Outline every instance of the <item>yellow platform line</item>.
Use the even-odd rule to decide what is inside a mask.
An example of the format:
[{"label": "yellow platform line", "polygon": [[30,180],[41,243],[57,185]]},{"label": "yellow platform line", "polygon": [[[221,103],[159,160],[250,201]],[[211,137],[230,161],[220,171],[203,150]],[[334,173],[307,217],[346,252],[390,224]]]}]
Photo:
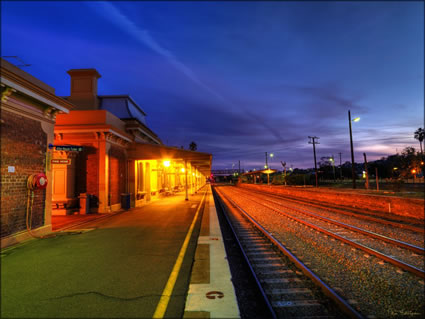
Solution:
[{"label": "yellow platform line", "polygon": [[184,258],[189,242],[191,236],[198,216],[204,200],[206,195],[208,191],[207,190],[204,194],[190,227],[185,239],[173,268],[166,285],[163,291],[159,302],[153,315],[153,318],[163,318],[169,303],[173,289],[174,287]]}]

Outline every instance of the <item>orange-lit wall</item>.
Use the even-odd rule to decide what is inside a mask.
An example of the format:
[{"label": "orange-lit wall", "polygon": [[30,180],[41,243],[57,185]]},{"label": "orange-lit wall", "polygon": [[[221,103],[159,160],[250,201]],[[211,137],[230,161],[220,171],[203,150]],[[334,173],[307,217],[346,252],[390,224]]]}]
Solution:
[{"label": "orange-lit wall", "polygon": [[[26,185],[28,176],[46,171],[45,169],[48,139],[48,135],[43,129],[41,121],[7,111],[2,108],[1,115],[1,215],[1,238],[26,229],[26,224],[25,220],[28,194]],[[36,228],[45,224],[45,210],[46,190],[39,190],[35,192],[32,219],[32,228]],[[9,166],[14,167],[15,171],[14,173],[8,171]]]},{"label": "orange-lit wall", "polygon": [[115,205],[120,203],[121,199],[121,194],[125,193],[126,175],[126,159],[124,150],[115,146],[111,146],[109,153],[109,191],[110,205]]},{"label": "orange-lit wall", "polygon": [[385,196],[378,196],[359,194],[351,194],[344,192],[340,192],[327,189],[301,188],[273,186],[246,184],[237,184],[241,187],[257,189],[266,192],[274,192],[293,196],[297,198],[303,198],[320,202],[340,205],[348,207],[352,207],[374,211],[389,212],[389,204],[393,214],[412,217],[420,219],[424,219],[424,200],[420,199],[413,199]]}]

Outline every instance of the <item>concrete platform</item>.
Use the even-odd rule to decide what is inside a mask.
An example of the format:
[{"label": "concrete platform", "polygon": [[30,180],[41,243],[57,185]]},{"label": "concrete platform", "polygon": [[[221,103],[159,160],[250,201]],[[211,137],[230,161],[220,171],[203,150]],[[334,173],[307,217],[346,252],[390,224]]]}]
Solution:
[{"label": "concrete platform", "polygon": [[205,207],[201,226],[201,230],[195,255],[194,265],[192,271],[188,294],[186,301],[184,318],[239,318],[240,316],[235,293],[233,285],[231,281],[231,275],[225,251],[222,235],[212,194],[209,191],[207,203]]},{"label": "concrete platform", "polygon": [[[97,218],[77,226],[65,225],[68,231],[60,233],[55,237],[32,240],[25,244],[2,250],[1,284],[1,317],[69,318],[73,317],[100,318],[104,317],[125,318],[181,318],[184,314],[199,317],[196,312],[205,314],[209,317],[238,317],[238,310],[227,263],[210,190],[208,186],[185,201],[183,195],[168,197],[145,206],[104,218]],[[208,188],[207,202],[204,207],[203,198],[206,188]],[[209,275],[209,283],[205,283],[205,270]],[[217,304],[222,309],[218,313]]]}]

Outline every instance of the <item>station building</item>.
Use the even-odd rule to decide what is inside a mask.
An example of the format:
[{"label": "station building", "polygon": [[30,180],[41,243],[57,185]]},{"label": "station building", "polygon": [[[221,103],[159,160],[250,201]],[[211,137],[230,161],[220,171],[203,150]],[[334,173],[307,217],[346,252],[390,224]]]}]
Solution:
[{"label": "station building", "polygon": [[[0,195],[1,213],[1,246],[12,244],[20,239],[25,239],[29,237],[27,228],[34,229],[34,234],[41,235],[51,231],[51,213],[52,191],[51,185],[52,175],[52,168],[50,161],[52,154],[48,147],[49,143],[53,143],[54,137],[54,126],[58,113],[66,114],[73,108],[73,104],[56,96],[53,88],[44,83],[5,60],[1,59],[0,69],[1,73],[1,118],[0,122],[1,142],[1,191]],[[38,178],[44,185],[34,192],[27,185],[29,177]]]},{"label": "station building", "polygon": [[[53,89],[23,71],[4,61],[16,73],[31,79],[46,91],[34,102],[38,107],[38,120],[47,132],[41,141],[36,140],[41,133],[33,134],[24,130],[30,126],[26,118],[10,111],[11,105],[27,91],[18,90],[16,85],[10,86],[9,74],[2,76],[2,94],[8,101],[2,104],[2,206],[1,210],[2,222],[2,247],[4,236],[11,236],[25,230],[25,225],[14,221],[12,212],[18,206],[21,219],[28,215],[23,203],[27,203],[28,194],[25,183],[26,177],[34,170],[45,172],[47,176],[48,186],[43,193],[35,192],[34,216],[43,215],[38,223],[33,224],[32,229],[44,226],[51,231],[51,215],[59,215],[76,213],[105,213],[142,205],[180,192],[186,195],[186,199],[204,185],[211,169],[212,155],[164,145],[159,137],[147,125],[145,111],[128,95],[97,95],[97,84],[100,74],[94,69],[75,69],[67,71],[71,79],[71,89],[70,96],[61,98],[56,96]],[[10,160],[15,162],[15,157],[22,158],[23,167],[28,160],[25,155],[30,148],[23,149],[15,148],[23,140],[27,140],[38,152],[38,168],[20,170],[20,189],[15,191],[14,196],[19,193],[20,198],[11,202],[3,185],[8,180],[14,180],[16,175],[6,175]],[[5,127],[3,120],[10,122],[10,116],[15,116],[14,123]],[[52,103],[48,104],[47,96],[52,99]],[[14,148],[15,153],[10,153],[9,148]],[[35,109],[32,104],[27,108]],[[37,202],[42,202],[37,209]]]},{"label": "station building", "polygon": [[82,194],[88,194],[90,211],[103,213],[122,209],[123,199],[122,194],[128,194],[130,206],[135,207],[145,203],[183,190],[191,194],[204,185],[210,170],[212,155],[204,153],[196,152],[165,146],[157,135],[147,125],[145,111],[129,95],[97,95],[97,84],[100,74],[94,69],[74,69],[67,71],[71,78],[71,95],[64,98],[75,105],[75,109],[66,114],[58,114],[54,132],[54,145],[66,145],[83,146],[82,152],[54,150],[54,159],[70,160],[65,164],[56,164],[53,169],[53,202],[55,206],[52,214],[65,214],[73,210]]}]

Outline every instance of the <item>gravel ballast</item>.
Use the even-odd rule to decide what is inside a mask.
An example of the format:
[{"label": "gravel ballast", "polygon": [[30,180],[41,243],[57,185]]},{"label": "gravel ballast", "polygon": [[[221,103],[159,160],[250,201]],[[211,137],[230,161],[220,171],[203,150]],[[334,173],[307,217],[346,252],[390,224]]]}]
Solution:
[{"label": "gravel ballast", "polygon": [[[232,187],[220,187],[221,191],[231,198],[278,239],[323,280],[364,315],[372,318],[377,317],[381,318],[424,317],[424,281],[415,275],[403,271],[396,267],[355,248],[325,235],[282,215],[255,202],[241,192]],[[254,194],[250,197],[254,200]],[[396,230],[400,232],[405,230]]]}]

